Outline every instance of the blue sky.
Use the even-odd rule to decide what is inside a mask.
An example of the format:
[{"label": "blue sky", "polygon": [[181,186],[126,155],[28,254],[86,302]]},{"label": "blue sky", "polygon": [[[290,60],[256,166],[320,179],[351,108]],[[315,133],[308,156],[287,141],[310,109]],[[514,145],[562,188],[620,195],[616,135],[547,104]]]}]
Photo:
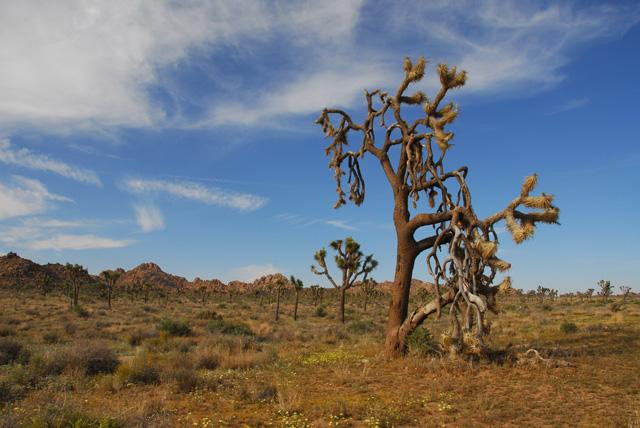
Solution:
[{"label": "blue sky", "polygon": [[[468,165],[476,210],[483,216],[501,209],[517,194],[523,177],[535,171],[540,175],[539,191],[555,194],[562,226],[540,226],[534,239],[516,247],[507,235],[502,235],[501,256],[511,262],[514,287],[527,289],[542,285],[568,291],[593,287],[600,278],[640,290],[637,214],[640,178],[639,120],[636,100],[640,94],[640,9],[636,2],[514,2],[224,1],[69,1],[56,3],[7,0],[0,9],[0,252],[14,251],[39,262],[69,261],[86,265],[92,273],[119,265],[127,269],[151,260],[170,272],[193,278],[249,279],[279,270],[318,283],[309,270],[315,250],[350,234],[381,262],[374,276],[380,280],[393,278],[396,239],[391,224],[391,193],[378,165],[370,159],[363,164],[368,193],[364,205],[334,209],[334,183],[323,152],[326,141],[313,121],[324,106],[341,106],[361,118],[364,88],[395,90],[402,77],[402,58],[426,55],[431,67],[421,86],[428,92],[435,87],[434,64],[446,62],[468,70],[468,84],[451,95],[462,111],[451,129],[457,134],[447,155],[449,168]],[[414,276],[428,279],[424,262],[419,262]]]}]

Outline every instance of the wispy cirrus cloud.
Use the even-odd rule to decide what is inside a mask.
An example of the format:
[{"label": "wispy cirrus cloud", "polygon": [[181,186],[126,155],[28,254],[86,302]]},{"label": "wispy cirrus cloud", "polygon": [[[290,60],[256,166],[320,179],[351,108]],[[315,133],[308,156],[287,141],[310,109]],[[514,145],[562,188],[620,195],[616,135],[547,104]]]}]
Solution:
[{"label": "wispy cirrus cloud", "polygon": [[161,230],[165,228],[164,218],[159,208],[152,204],[146,203],[148,204],[135,204],[133,206],[137,223],[143,232],[149,232],[157,230]]},{"label": "wispy cirrus cloud", "polygon": [[25,216],[43,213],[49,208],[52,201],[56,201],[73,202],[69,198],[49,192],[45,185],[38,180],[16,175],[11,176],[11,182],[7,184],[0,182],[0,220],[15,217]]},{"label": "wispy cirrus cloud", "polygon": [[591,101],[588,97],[582,97],[578,98],[572,99],[558,105],[556,108],[551,110],[548,114],[555,114],[573,110],[589,105]]},{"label": "wispy cirrus cloud", "polygon": [[48,238],[30,240],[21,245],[22,247],[37,250],[77,250],[106,249],[121,248],[133,244],[133,240],[114,239],[107,237],[103,237],[90,234],[58,234]]},{"label": "wispy cirrus cloud", "polygon": [[135,178],[124,180],[123,187],[129,192],[142,195],[143,194],[164,193],[175,197],[203,203],[210,205],[220,206],[237,209],[241,211],[254,211],[264,206],[269,200],[265,197],[244,193],[240,193],[228,191],[217,187],[209,186],[205,186],[199,183],[187,181],[151,180]]},{"label": "wispy cirrus cloud", "polygon": [[275,216],[277,220],[283,221],[298,227],[308,227],[316,225],[325,225],[330,226],[344,230],[354,231],[358,228],[350,224],[346,220],[332,219],[328,220],[324,219],[312,218],[298,214],[286,213],[282,213]]},{"label": "wispy cirrus cloud", "polygon": [[8,139],[0,139],[0,162],[11,165],[14,165],[30,169],[50,172],[82,183],[103,186],[97,174],[93,171],[68,164],[58,160],[53,159],[46,155],[36,153],[26,148],[14,148]]}]

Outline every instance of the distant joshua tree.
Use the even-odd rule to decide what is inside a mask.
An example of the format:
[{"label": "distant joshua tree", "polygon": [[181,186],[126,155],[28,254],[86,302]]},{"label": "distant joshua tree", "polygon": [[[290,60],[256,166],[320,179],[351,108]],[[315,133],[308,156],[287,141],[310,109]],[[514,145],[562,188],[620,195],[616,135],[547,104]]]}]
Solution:
[{"label": "distant joshua tree", "polygon": [[119,271],[109,270],[105,270],[100,273],[100,278],[103,280],[107,287],[108,309],[112,310],[112,293],[115,286],[122,273]]},{"label": "distant joshua tree", "polygon": [[590,302],[592,297],[595,291],[596,290],[592,288],[588,288],[585,293],[585,295]]},{"label": "distant joshua tree", "polygon": [[602,296],[604,302],[607,302],[609,296],[613,294],[613,286],[612,286],[610,281],[606,280],[601,280],[596,284],[599,286],[600,290],[598,293],[598,295]]},{"label": "distant joshua tree", "polygon": [[344,240],[336,240],[331,242],[330,245],[337,253],[335,260],[337,266],[342,272],[342,280],[338,283],[331,275],[328,270],[326,262],[326,251],[324,248],[317,251],[314,256],[319,268],[314,265],[311,266],[311,270],[314,274],[326,276],[334,287],[340,290],[340,319],[343,324],[345,321],[345,299],[346,291],[353,286],[356,281],[362,276],[362,282],[366,281],[370,272],[377,267],[378,262],[373,259],[373,255],[364,256],[360,249],[360,245],[352,237],[348,237]]},{"label": "distant joshua tree", "polygon": [[627,299],[630,294],[631,290],[631,287],[627,286],[620,286],[619,288],[621,292],[621,294],[623,298],[623,302],[626,302]]},{"label": "distant joshua tree", "polygon": [[[391,93],[377,89],[371,92],[365,91],[365,114],[362,122],[356,122],[345,110],[325,107],[316,121],[330,141],[325,150],[335,177],[338,198],[335,209],[348,202],[341,180],[346,177],[350,201],[360,206],[365,198],[364,170],[360,162],[367,155],[376,159],[366,166],[380,165],[393,194],[392,216],[396,234],[396,262],[387,327],[385,354],[391,357],[403,355],[407,348],[407,337],[431,315],[440,316],[442,307],[450,306],[449,314],[454,332],[462,332],[461,318],[468,335],[453,337],[457,343],[468,337],[480,343],[484,334],[484,315],[488,309],[495,310],[495,297],[498,291],[507,290],[511,284],[508,279],[501,284],[492,286],[497,272],[507,270],[511,265],[497,257],[498,240],[494,225],[504,220],[514,240],[518,244],[532,237],[537,223],[557,223],[559,211],[553,204],[553,196],[544,194],[535,197],[532,192],[537,183],[537,175],[526,177],[518,195],[502,210],[484,219],[478,218],[472,205],[471,192],[467,183],[468,168],[445,169],[444,158],[452,146],[453,133],[447,129],[458,115],[458,106],[445,100],[449,91],[462,87],[466,81],[466,72],[441,64],[436,67],[441,86],[432,98],[422,92],[406,93],[409,87],[420,81],[425,74],[426,60],[421,56],[415,64],[409,57],[403,61],[404,76],[397,90]],[[435,299],[409,312],[413,272],[416,259],[425,251],[429,273],[434,277]],[[419,198],[427,199],[430,210],[418,208]]]},{"label": "distant joshua tree", "polygon": [[318,303],[321,303],[323,293],[325,289],[316,284],[309,287],[311,292],[314,307],[317,307]]},{"label": "distant joshua tree", "polygon": [[45,272],[38,272],[35,278],[36,283],[41,292],[43,296],[46,296],[51,290],[53,282],[51,275]]},{"label": "distant joshua tree", "polygon": [[281,296],[283,291],[286,287],[286,283],[284,279],[280,278],[278,278],[273,284],[273,288],[275,288],[276,294],[276,302],[275,321],[277,322],[279,319],[280,304]]},{"label": "distant joshua tree", "polygon": [[294,316],[294,321],[298,321],[297,320],[299,297],[300,292],[303,290],[304,286],[302,280],[296,278],[292,275],[290,278],[290,282],[291,282],[294,288],[295,292]]},{"label": "distant joshua tree", "polygon": [[360,283],[360,289],[363,296],[363,311],[366,312],[367,308],[368,301],[375,296],[377,289],[376,290],[377,285],[378,285],[376,281],[371,278],[368,278]]},{"label": "distant joshua tree", "polygon": [[73,264],[67,263],[65,266],[65,272],[67,280],[69,285],[70,296],[70,307],[72,308],[78,306],[80,287],[82,283],[83,276],[88,275],[88,271],[82,266],[78,264]]}]

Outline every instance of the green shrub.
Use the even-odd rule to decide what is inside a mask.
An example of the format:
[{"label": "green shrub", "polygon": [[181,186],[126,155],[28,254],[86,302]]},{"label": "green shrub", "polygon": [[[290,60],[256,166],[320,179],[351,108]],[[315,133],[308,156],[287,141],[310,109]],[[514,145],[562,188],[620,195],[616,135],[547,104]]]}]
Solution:
[{"label": "green shrub", "polygon": [[560,329],[563,333],[568,334],[574,333],[578,331],[578,328],[576,324],[572,322],[563,322],[560,327]]},{"label": "green shrub", "polygon": [[418,327],[408,336],[407,341],[410,351],[425,356],[430,355],[439,354],[439,347],[432,337],[429,331],[423,327]]},{"label": "green shrub", "polygon": [[198,319],[209,320],[215,320],[222,319],[222,316],[215,311],[213,310],[204,310],[199,313],[197,317]]},{"label": "green shrub", "polygon": [[90,313],[80,305],[76,305],[74,306],[73,307],[73,312],[78,316],[82,318],[88,318],[90,315]]},{"label": "green shrub", "polygon": [[24,364],[28,362],[30,355],[29,351],[19,342],[12,338],[7,337],[3,338],[0,338],[0,365],[16,363]]},{"label": "green shrub", "polygon": [[86,348],[76,355],[74,363],[84,371],[86,375],[94,375],[102,373],[113,373],[119,365],[119,360],[114,351],[109,348],[101,346]]},{"label": "green shrub", "polygon": [[323,317],[327,316],[327,312],[324,306],[320,306],[316,308],[314,315],[317,317]]},{"label": "green shrub", "polygon": [[248,325],[240,322],[235,322],[227,321],[220,319],[216,319],[208,321],[207,327],[208,331],[215,333],[219,333],[237,336],[253,336],[254,334]]},{"label": "green shrub", "polygon": [[156,333],[149,331],[140,330],[136,330],[128,336],[127,340],[129,344],[133,347],[141,345],[143,341],[150,338],[155,337]]},{"label": "green shrub", "polygon": [[59,339],[59,335],[55,332],[47,332],[43,334],[43,342],[46,344],[53,344],[58,343]]},{"label": "green shrub", "polygon": [[191,328],[186,321],[182,320],[178,320],[164,319],[158,323],[158,330],[163,331],[172,336],[187,336],[191,334]]},{"label": "green shrub", "polygon": [[144,384],[156,384],[160,382],[160,371],[149,353],[141,353],[135,357],[132,361],[119,366],[116,373],[116,377],[125,383]]},{"label": "green shrub", "polygon": [[70,336],[73,336],[76,332],[77,328],[75,324],[71,323],[65,323],[64,328],[65,332]]},{"label": "green shrub", "polygon": [[371,332],[377,330],[376,324],[372,321],[360,320],[355,321],[347,323],[347,330],[351,333],[358,334],[362,334]]}]

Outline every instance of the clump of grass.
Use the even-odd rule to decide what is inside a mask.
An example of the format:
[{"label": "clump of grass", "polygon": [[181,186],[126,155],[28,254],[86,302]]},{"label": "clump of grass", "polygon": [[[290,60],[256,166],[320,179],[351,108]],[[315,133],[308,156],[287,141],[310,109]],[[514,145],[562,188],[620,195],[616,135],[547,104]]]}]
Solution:
[{"label": "clump of grass", "polygon": [[54,344],[59,342],[59,335],[55,332],[47,332],[43,334],[43,342],[46,344]]},{"label": "clump of grass", "polygon": [[183,320],[164,319],[158,323],[157,330],[163,331],[172,336],[189,336],[192,332],[191,328],[187,322]]},{"label": "clump of grass", "polygon": [[83,370],[85,374],[90,376],[102,373],[113,373],[119,365],[119,361],[117,356],[113,350],[104,346],[97,346],[95,347],[87,347],[77,352],[73,362],[75,365]]},{"label": "clump of grass", "polygon": [[88,318],[90,315],[90,313],[80,305],[76,305],[74,306],[73,307],[73,312],[78,316],[82,318]]},{"label": "clump of grass", "polygon": [[4,338],[0,338],[0,365],[16,363],[26,364],[28,361],[31,353],[19,342],[12,338],[6,337]]},{"label": "clump of grass", "polygon": [[407,343],[410,351],[423,356],[434,355],[439,354],[440,348],[427,329],[423,327],[418,327],[407,337]]},{"label": "clump of grass", "polygon": [[325,307],[323,306],[318,306],[315,311],[314,314],[316,317],[325,317],[327,316],[327,312]]},{"label": "clump of grass", "polygon": [[133,347],[141,345],[144,340],[157,336],[155,332],[142,330],[138,329],[132,333],[128,336],[127,341],[129,345]]},{"label": "clump of grass", "polygon": [[66,334],[70,336],[74,336],[77,330],[77,328],[75,324],[69,322],[64,324],[64,329]]},{"label": "clump of grass", "polygon": [[116,378],[121,382],[125,384],[131,383],[136,384],[156,384],[160,382],[160,371],[151,354],[143,352],[137,355],[130,361],[119,366],[116,372]]},{"label": "clump of grass", "polygon": [[578,331],[578,328],[576,324],[572,322],[563,322],[560,327],[560,330],[565,334],[570,334],[574,333]]},{"label": "clump of grass", "polygon": [[196,367],[199,369],[214,370],[220,366],[220,354],[214,350],[207,348],[203,348],[196,351],[195,357]]},{"label": "clump of grass", "polygon": [[347,324],[347,331],[354,334],[363,334],[371,332],[377,329],[376,325],[373,321],[361,320],[355,320],[357,321],[352,321]]},{"label": "clump of grass", "polygon": [[16,334],[15,329],[5,325],[0,325],[0,337],[16,336],[14,335]]},{"label": "clump of grass", "polygon": [[220,319],[213,319],[208,322],[207,327],[208,331],[216,333],[220,333],[225,334],[236,336],[253,336],[254,334],[248,325],[240,322],[235,322],[227,321]]},{"label": "clump of grass", "polygon": [[218,320],[222,319],[222,316],[215,311],[213,310],[204,310],[199,313],[197,317],[198,319],[209,320]]}]

